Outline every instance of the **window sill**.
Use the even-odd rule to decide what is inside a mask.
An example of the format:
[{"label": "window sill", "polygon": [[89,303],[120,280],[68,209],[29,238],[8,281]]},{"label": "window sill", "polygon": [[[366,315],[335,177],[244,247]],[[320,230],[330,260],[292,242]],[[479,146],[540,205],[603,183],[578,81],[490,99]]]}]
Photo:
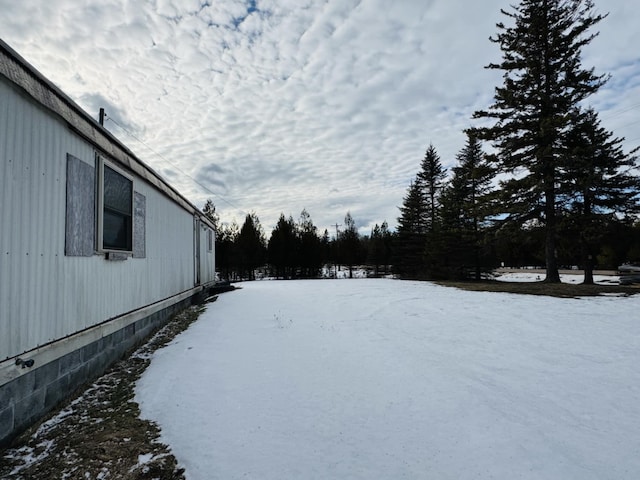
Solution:
[{"label": "window sill", "polygon": [[106,260],[111,261],[123,261],[127,260],[130,255],[130,253],[118,252],[106,252],[105,257]]}]

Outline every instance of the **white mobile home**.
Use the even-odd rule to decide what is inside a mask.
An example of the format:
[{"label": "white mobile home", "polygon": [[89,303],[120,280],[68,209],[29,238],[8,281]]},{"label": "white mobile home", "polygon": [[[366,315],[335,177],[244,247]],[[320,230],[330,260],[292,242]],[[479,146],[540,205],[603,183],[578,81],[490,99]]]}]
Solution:
[{"label": "white mobile home", "polygon": [[60,402],[73,389],[102,372],[109,364],[163,323],[171,313],[189,304],[194,297],[202,294],[214,283],[214,227],[202,213],[70,99],[0,40],[0,241],[0,446]]}]

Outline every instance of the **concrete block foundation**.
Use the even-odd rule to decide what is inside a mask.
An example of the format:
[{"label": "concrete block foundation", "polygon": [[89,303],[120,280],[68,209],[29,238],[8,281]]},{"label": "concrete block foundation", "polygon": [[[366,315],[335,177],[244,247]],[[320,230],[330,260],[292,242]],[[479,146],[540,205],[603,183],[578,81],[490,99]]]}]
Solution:
[{"label": "concrete block foundation", "polygon": [[12,380],[0,386],[0,447],[7,447],[17,436],[60,404],[79,388],[103,374],[111,364],[120,359],[129,351],[146,340],[154,332],[166,323],[173,314],[192,305],[192,298],[187,298],[152,313],[117,330],[47,363],[41,365],[37,364]]}]

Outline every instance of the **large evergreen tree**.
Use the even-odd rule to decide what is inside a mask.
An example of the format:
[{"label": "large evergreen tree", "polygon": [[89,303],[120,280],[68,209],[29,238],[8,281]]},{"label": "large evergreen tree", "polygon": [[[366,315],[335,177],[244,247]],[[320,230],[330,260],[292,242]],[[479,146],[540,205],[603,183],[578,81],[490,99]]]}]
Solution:
[{"label": "large evergreen tree", "polygon": [[627,215],[637,213],[640,199],[640,183],[637,175],[633,172],[637,159],[634,155],[625,154],[621,146],[623,139],[613,137],[613,134],[601,126],[596,112],[592,109],[576,111],[574,124],[568,136],[568,160],[561,185],[567,198],[568,221],[577,233],[578,242],[581,250],[585,284],[593,284],[593,263],[599,249],[600,240],[604,237],[609,221],[615,221],[614,214]]},{"label": "large evergreen tree", "polygon": [[437,227],[439,218],[440,208],[440,196],[446,176],[446,169],[442,166],[440,158],[433,144],[430,144],[421,163],[421,169],[417,176],[416,183],[419,184],[427,206],[427,231],[432,231]]},{"label": "large evergreen tree", "polygon": [[237,279],[239,268],[239,259],[236,242],[239,234],[239,225],[234,221],[228,225],[221,225],[216,236],[216,266],[222,278],[231,281]]},{"label": "large evergreen tree", "polygon": [[374,266],[374,272],[375,276],[380,276],[380,266],[384,266],[384,271],[386,274],[386,267],[390,264],[391,246],[391,233],[388,228],[388,224],[385,220],[381,225],[375,224],[371,231],[368,248],[368,264]]},{"label": "large evergreen tree", "polygon": [[255,213],[246,214],[245,220],[236,239],[236,248],[237,248],[241,278],[246,278],[250,280],[255,280],[255,270],[263,265],[265,261],[266,242],[262,228],[259,219]]},{"label": "large evergreen tree", "polygon": [[429,265],[437,255],[436,250],[440,250],[438,234],[440,217],[440,196],[444,187],[444,180],[446,176],[446,171],[443,167],[434,146],[430,144],[421,163],[421,168],[415,179],[410,185],[400,210],[393,260],[395,269],[402,277],[417,278],[429,276]]},{"label": "large evergreen tree", "polygon": [[424,273],[428,278],[441,278],[445,276],[442,271],[443,259],[442,254],[446,241],[442,235],[441,228],[441,197],[445,186],[446,170],[442,165],[434,146],[430,144],[421,165],[421,169],[417,176],[416,181],[421,186],[427,209],[427,222],[426,241],[423,247]]},{"label": "large evergreen tree", "polygon": [[202,210],[204,214],[212,223],[214,227],[214,231],[217,237],[220,232],[220,219],[219,215],[216,211],[216,207],[211,199],[207,199],[204,206]]},{"label": "large evergreen tree", "polygon": [[309,278],[317,277],[323,262],[323,253],[322,242],[318,235],[317,228],[314,224],[309,213],[303,208],[297,225],[297,229],[299,241],[299,259],[300,273],[302,277]]},{"label": "large evergreen tree", "polygon": [[514,25],[497,24],[498,35],[490,40],[500,45],[503,55],[502,62],[486,67],[503,71],[504,85],[495,89],[495,102],[488,110],[475,112],[474,117],[495,121],[493,125],[476,129],[480,138],[493,141],[497,150],[496,165],[503,173],[511,176],[502,183],[504,212],[513,220],[521,222],[536,218],[544,222],[546,233],[545,247],[547,282],[560,282],[556,253],[558,194],[557,185],[566,155],[566,136],[571,120],[571,112],[586,98],[597,91],[606,80],[605,76],[596,76],[592,69],[584,69],[581,64],[581,50],[596,36],[588,31],[605,17],[594,13],[592,0],[522,0],[511,12],[501,11]]},{"label": "large evergreen tree", "polygon": [[400,208],[400,216],[397,220],[398,224],[396,238],[394,245],[393,261],[394,269],[400,276],[411,278],[417,278],[424,275],[424,251],[426,243],[426,237],[429,226],[428,219],[428,207],[420,182],[413,181],[408,188],[407,193]]},{"label": "large evergreen tree", "polygon": [[360,238],[354,219],[348,211],[344,219],[344,229],[339,234],[338,240],[339,244],[339,253],[341,258],[341,262],[347,265],[349,269],[349,278],[353,278],[353,267],[360,261]]},{"label": "large evergreen tree", "polygon": [[457,155],[457,165],[452,170],[452,176],[441,197],[442,210],[441,215],[441,234],[444,238],[442,256],[448,265],[451,275],[466,277],[468,268],[473,268],[473,274],[476,280],[480,279],[482,271],[481,265],[483,261],[481,253],[483,245],[483,230],[490,212],[487,199],[495,173],[482,149],[480,141],[468,131],[466,144]]},{"label": "large evergreen tree", "polygon": [[285,218],[284,214],[281,214],[277,223],[271,233],[268,243],[267,252],[268,260],[273,270],[276,277],[288,279],[294,277],[299,260],[299,240],[296,230],[296,226],[292,217]]}]

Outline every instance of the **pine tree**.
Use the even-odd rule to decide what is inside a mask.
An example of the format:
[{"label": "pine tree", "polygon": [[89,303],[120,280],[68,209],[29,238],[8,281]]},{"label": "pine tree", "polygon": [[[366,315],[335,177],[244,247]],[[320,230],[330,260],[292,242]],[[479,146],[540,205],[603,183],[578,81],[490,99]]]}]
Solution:
[{"label": "pine tree", "polygon": [[266,242],[262,228],[259,219],[255,213],[251,213],[246,215],[244,224],[241,228],[236,240],[241,277],[251,280],[255,280],[255,270],[263,265],[265,260]]},{"label": "pine tree", "polygon": [[239,269],[239,260],[236,243],[239,233],[239,225],[234,221],[229,225],[223,225],[219,228],[219,232],[216,236],[216,265],[221,274],[221,277],[231,281],[236,279]]},{"label": "pine tree", "polygon": [[427,206],[427,228],[424,249],[424,273],[429,278],[440,278],[444,277],[442,268],[443,260],[442,253],[446,244],[441,231],[441,197],[445,184],[446,172],[434,147],[431,143],[421,164],[421,170],[417,176],[417,181],[421,186]]},{"label": "pine tree", "polygon": [[[391,248],[392,234],[389,230],[388,224],[385,220],[380,226],[376,223],[372,230],[366,246],[367,254],[367,264],[374,267],[374,275],[378,276],[382,273],[387,273],[387,268],[391,261]],[[381,272],[381,267],[383,267]]]},{"label": "pine tree", "polygon": [[325,229],[320,239],[321,257],[321,265],[326,265],[330,263],[332,259],[331,250],[331,242],[329,234],[328,229]]},{"label": "pine tree", "polygon": [[384,260],[384,253],[385,247],[382,235],[381,227],[376,223],[371,231],[368,248],[368,263],[374,266],[374,273],[376,277],[380,274],[379,268]]},{"label": "pine tree", "polygon": [[627,215],[637,213],[640,199],[640,182],[638,176],[632,173],[638,158],[632,154],[625,154],[621,146],[623,139],[613,137],[613,134],[601,126],[596,112],[592,109],[578,110],[574,116],[574,124],[568,136],[568,162],[563,174],[562,187],[567,198],[570,222],[578,233],[578,240],[581,250],[585,284],[593,284],[593,260],[599,249],[599,243],[608,228],[608,224],[614,214]]},{"label": "pine tree", "polygon": [[589,0],[522,0],[511,12],[501,11],[514,25],[497,24],[498,35],[490,40],[499,45],[503,53],[502,63],[490,65],[486,68],[503,70],[504,86],[495,88],[495,102],[488,110],[475,112],[474,117],[495,120],[493,126],[475,129],[480,138],[493,141],[498,152],[495,158],[501,173],[512,176],[502,183],[504,212],[509,214],[509,219],[523,223],[528,220],[538,218],[545,223],[546,234],[545,247],[547,282],[555,283],[560,281],[556,253],[558,195],[557,184],[566,152],[565,138],[571,121],[571,113],[579,103],[599,89],[607,80],[605,76],[595,76],[592,69],[584,69],[581,64],[581,50],[596,36],[587,32],[606,16],[593,14],[593,2]]},{"label": "pine tree", "polygon": [[388,269],[391,262],[392,258],[394,235],[389,229],[388,223],[385,219],[381,225],[380,229],[384,247],[383,254],[383,258],[384,274],[388,273]]},{"label": "pine tree", "polygon": [[203,208],[202,211],[207,218],[212,222],[216,236],[220,233],[220,217],[216,211],[216,207],[211,199],[207,199]]},{"label": "pine tree", "polygon": [[421,163],[421,171],[418,173],[416,181],[422,190],[427,206],[427,231],[433,231],[438,225],[440,205],[439,199],[446,176],[446,171],[443,167],[434,146],[430,144]]},{"label": "pine tree", "polygon": [[429,227],[428,214],[428,206],[420,182],[412,181],[400,209],[395,246],[393,256],[394,269],[401,276],[411,278],[417,278],[424,275],[424,251],[426,243],[426,237]]},{"label": "pine tree", "polygon": [[296,268],[299,263],[299,254],[300,246],[295,224],[291,215],[287,220],[283,214],[281,214],[277,223],[271,233],[268,243],[267,252],[268,260],[274,271],[276,277],[287,279],[295,276]]},{"label": "pine tree", "polygon": [[349,267],[349,278],[353,278],[353,267],[357,264],[360,259],[360,240],[358,231],[354,220],[349,211],[344,218],[344,229],[339,234],[339,252],[341,257],[341,261]]},{"label": "pine tree", "polygon": [[465,267],[473,267],[474,276],[476,280],[480,280],[482,269],[481,249],[483,242],[483,234],[482,229],[489,215],[486,199],[491,189],[491,183],[495,175],[494,170],[489,164],[479,141],[471,132],[467,132],[467,142],[457,156],[458,165],[452,169],[453,174],[441,197],[442,208],[441,223],[442,234],[445,238],[443,255],[453,276],[466,276]]},{"label": "pine tree", "polygon": [[303,208],[297,225],[297,229],[299,240],[300,250],[299,263],[301,270],[301,275],[306,278],[310,278],[317,277],[323,262],[323,254],[321,240],[318,236],[317,228],[313,223],[311,217],[307,211]]}]

